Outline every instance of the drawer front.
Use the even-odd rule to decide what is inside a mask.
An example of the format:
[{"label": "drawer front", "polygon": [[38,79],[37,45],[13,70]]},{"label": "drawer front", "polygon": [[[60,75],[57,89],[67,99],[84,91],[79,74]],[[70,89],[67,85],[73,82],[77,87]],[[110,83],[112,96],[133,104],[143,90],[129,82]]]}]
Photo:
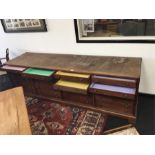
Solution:
[{"label": "drawer front", "polygon": [[104,108],[102,109],[114,112],[118,112],[124,114],[132,114],[133,116],[133,108],[134,102],[130,100],[122,99],[115,97],[109,97],[102,95],[94,95],[95,106],[100,108]]},{"label": "drawer front", "polygon": [[56,79],[69,80],[67,81],[80,82],[89,82],[91,80],[89,79],[77,77],[65,76],[61,76],[61,77],[56,75],[54,76]]},{"label": "drawer front", "polygon": [[127,99],[131,99],[134,100],[135,98],[136,93],[136,89],[132,88],[129,88],[117,86],[105,85],[104,84],[92,83],[89,89],[89,92],[96,94],[100,94],[110,96],[123,98]]},{"label": "drawer front", "polygon": [[60,80],[55,84],[54,85],[54,89],[68,92],[76,93],[83,94],[87,94],[87,91],[89,84],[85,83],[74,82],[62,80]]},{"label": "drawer front", "polygon": [[47,81],[51,81],[53,77],[49,76],[51,77],[42,76],[38,75],[34,75],[22,73],[21,76],[24,78],[38,80]]},{"label": "drawer front", "polygon": [[61,94],[60,91],[54,90],[52,84],[53,86],[53,82],[42,81],[40,80],[35,80],[35,86],[37,95],[48,97],[50,98],[51,97],[57,98],[61,98]]},{"label": "drawer front", "polygon": [[90,75],[86,74],[72,73],[67,72],[57,71],[55,75],[54,74],[55,78],[59,79],[72,81],[75,82],[89,82],[90,80]]},{"label": "drawer front", "polygon": [[117,78],[113,77],[101,76],[93,75],[91,79],[92,81],[92,82],[104,84],[110,85],[121,86],[127,87],[136,88],[136,80],[132,79]]},{"label": "drawer front", "polygon": [[[67,101],[71,101],[71,102],[84,104],[88,105],[92,105],[93,103],[93,96],[89,95],[77,94],[76,93],[62,92],[62,99]],[[78,104],[77,105],[78,107]]]},{"label": "drawer front", "polygon": [[33,79],[22,78],[21,82],[24,90],[25,95],[35,95],[36,93],[35,84]]},{"label": "drawer front", "polygon": [[0,67],[0,70],[9,71],[10,72],[19,73],[25,70],[27,68],[14,66],[8,65],[2,65],[4,66]]}]

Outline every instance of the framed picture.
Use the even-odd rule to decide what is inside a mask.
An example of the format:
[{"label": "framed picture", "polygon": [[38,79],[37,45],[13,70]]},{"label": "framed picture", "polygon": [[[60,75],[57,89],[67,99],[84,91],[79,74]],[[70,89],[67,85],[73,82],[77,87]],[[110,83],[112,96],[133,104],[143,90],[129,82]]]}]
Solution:
[{"label": "framed picture", "polygon": [[77,43],[155,43],[155,19],[74,19],[74,23],[76,38]]},{"label": "framed picture", "polygon": [[47,31],[46,24],[44,19],[1,19],[1,21],[3,28],[6,33],[24,32],[43,32]]}]

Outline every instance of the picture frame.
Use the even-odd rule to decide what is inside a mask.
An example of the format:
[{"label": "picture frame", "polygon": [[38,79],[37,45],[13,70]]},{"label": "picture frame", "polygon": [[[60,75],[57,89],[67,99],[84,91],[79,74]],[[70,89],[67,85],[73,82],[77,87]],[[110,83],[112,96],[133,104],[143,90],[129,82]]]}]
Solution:
[{"label": "picture frame", "polygon": [[[79,19],[74,19],[74,24],[76,40],[77,43],[155,43],[155,19]],[[105,34],[108,36],[98,36],[101,35],[101,31],[104,29],[104,33],[102,31],[102,34]],[[150,23],[153,22],[152,26],[151,24],[146,27],[146,24]],[[109,25],[104,24],[109,20]],[[97,20],[99,21],[100,20],[100,23],[95,24]],[[105,29],[104,28],[105,25],[106,29],[108,25],[109,30]],[[110,28],[114,31],[112,32],[109,31]],[[119,34],[118,31],[118,25],[116,24],[119,24]],[[83,20],[85,20],[90,20],[87,22]],[[102,30],[97,30],[100,28]],[[87,27],[89,27],[91,27],[87,29]],[[111,34],[113,35],[108,35]],[[94,22],[94,26],[93,24]]]},{"label": "picture frame", "polygon": [[3,25],[4,32],[9,33],[14,33],[29,32],[46,32],[47,30],[45,19],[1,19],[2,27]]}]

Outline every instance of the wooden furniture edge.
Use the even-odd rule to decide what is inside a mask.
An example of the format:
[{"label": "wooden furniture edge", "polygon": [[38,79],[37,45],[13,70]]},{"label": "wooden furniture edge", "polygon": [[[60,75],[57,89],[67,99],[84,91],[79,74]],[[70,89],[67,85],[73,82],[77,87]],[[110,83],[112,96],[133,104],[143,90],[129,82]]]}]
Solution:
[{"label": "wooden furniture edge", "polygon": [[126,125],[118,127],[104,131],[103,134],[105,135],[109,134],[120,131],[126,129],[133,127],[133,125],[131,124],[127,124],[129,125]]}]

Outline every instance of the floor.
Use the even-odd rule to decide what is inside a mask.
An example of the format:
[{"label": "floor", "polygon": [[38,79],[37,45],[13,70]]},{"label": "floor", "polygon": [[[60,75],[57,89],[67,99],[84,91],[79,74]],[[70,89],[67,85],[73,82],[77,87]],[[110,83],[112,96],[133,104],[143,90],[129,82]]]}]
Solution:
[{"label": "floor", "polygon": [[[139,101],[137,115],[136,127],[139,133],[143,135],[154,135],[155,133],[155,105],[155,95],[141,94],[139,94]],[[127,120],[122,119],[115,117],[109,117],[108,121],[107,122],[106,129],[107,129],[115,127],[129,123],[127,121]],[[8,78],[3,75],[1,75],[0,78],[0,91],[6,90],[7,89],[11,87],[11,84]]]}]

